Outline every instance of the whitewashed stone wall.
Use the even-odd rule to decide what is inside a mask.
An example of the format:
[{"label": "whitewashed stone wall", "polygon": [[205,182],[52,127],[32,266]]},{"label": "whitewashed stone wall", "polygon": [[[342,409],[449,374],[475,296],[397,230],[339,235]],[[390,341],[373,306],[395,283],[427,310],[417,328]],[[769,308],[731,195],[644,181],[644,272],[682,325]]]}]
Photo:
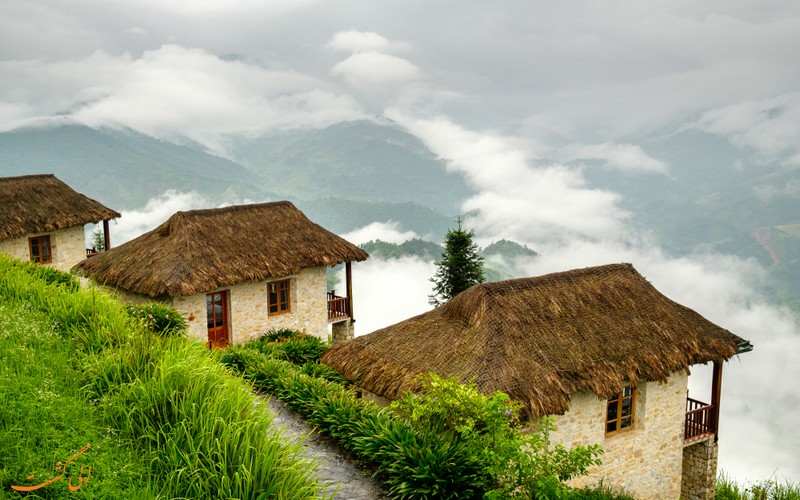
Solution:
[{"label": "whitewashed stone wall", "polygon": [[32,233],[22,237],[0,241],[0,253],[4,253],[21,260],[26,261],[30,260],[29,238],[44,235],[50,234],[51,249],[53,262],[49,265],[61,271],[69,272],[71,268],[86,257],[85,250],[85,240],[83,226],[80,225],[48,233]]},{"label": "whitewashed stone wall", "polygon": [[605,450],[601,466],[592,468],[589,475],[575,480],[572,485],[578,487],[595,485],[602,481],[606,485],[623,489],[639,498],[658,499],[679,499],[681,492],[684,424],[688,378],[685,372],[676,372],[664,383],[641,383],[636,386],[634,429],[605,436],[605,425],[606,401],[589,392],[574,395],[569,412],[555,417],[557,429],[552,436],[552,442],[560,442],[569,447],[578,445],[601,444]]}]

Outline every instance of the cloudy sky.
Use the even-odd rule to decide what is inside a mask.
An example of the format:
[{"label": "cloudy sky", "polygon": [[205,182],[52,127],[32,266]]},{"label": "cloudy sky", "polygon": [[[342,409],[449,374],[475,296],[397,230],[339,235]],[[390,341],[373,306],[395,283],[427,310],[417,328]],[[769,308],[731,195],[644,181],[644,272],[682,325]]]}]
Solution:
[{"label": "cloudy sky", "polygon": [[[800,480],[800,440],[794,423],[800,415],[800,396],[790,380],[800,380],[800,371],[791,354],[799,351],[797,319],[759,295],[764,277],[757,265],[724,255],[669,256],[650,241],[646,232],[633,229],[616,193],[592,188],[572,160],[592,159],[631,175],[670,175],[670,165],[647,153],[646,138],[693,128],[714,134],[768,162],[800,167],[800,69],[796,53],[800,43],[800,3],[788,1],[703,0],[575,2],[515,1],[487,2],[456,1],[172,0],[3,0],[0,4],[0,132],[26,125],[71,120],[91,125],[128,126],[162,139],[189,137],[224,155],[228,135],[291,127],[314,127],[361,118],[393,121],[421,139],[476,190],[476,196],[464,201],[463,210],[476,214],[467,221],[485,241],[506,237],[528,244],[543,256],[520,265],[530,275],[610,262],[630,261],[663,292],[754,343],[757,350],[732,364],[726,373],[727,406],[723,405],[722,466],[740,477],[767,477],[775,471]],[[408,260],[394,264],[364,263],[356,280],[362,315],[359,326],[368,330],[425,310],[431,269],[427,263]],[[191,193],[167,195],[126,216],[133,234],[153,226],[175,210],[209,203]],[[382,310],[382,304],[398,302],[380,294],[387,281],[395,284],[390,293],[409,293],[406,310]],[[402,239],[386,221],[352,235],[366,240],[379,234]],[[538,162],[540,158],[557,159],[564,164]]]}]

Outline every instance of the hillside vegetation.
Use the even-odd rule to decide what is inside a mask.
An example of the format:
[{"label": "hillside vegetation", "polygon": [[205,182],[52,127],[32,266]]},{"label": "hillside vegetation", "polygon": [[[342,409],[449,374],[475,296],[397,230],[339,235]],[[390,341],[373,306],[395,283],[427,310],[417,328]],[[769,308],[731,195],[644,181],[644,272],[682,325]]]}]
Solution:
[{"label": "hillside vegetation", "polygon": [[[78,498],[269,498],[303,499],[320,497],[310,464],[298,456],[299,447],[286,445],[270,424],[271,416],[258,408],[249,387],[222,367],[200,343],[185,340],[175,328],[152,328],[162,323],[149,321],[158,310],[151,310],[140,320],[114,299],[95,290],[81,290],[69,275],[0,256],[0,323],[3,327],[0,339],[0,369],[4,382],[0,387],[0,490],[3,495],[20,498],[26,494],[10,488],[43,485],[33,493],[40,498],[59,498],[72,495]],[[70,484],[80,486],[75,493],[69,492]]]}]

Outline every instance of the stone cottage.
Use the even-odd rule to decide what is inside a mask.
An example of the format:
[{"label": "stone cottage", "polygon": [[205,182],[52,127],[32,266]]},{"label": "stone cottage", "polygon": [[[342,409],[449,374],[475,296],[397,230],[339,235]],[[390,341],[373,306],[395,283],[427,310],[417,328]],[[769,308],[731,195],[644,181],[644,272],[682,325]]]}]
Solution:
[{"label": "stone cottage", "polygon": [[[351,261],[364,261],[369,256],[363,250],[312,222],[289,201],[177,212],[157,228],[96,257],[81,262],[74,269],[99,284],[113,289],[125,300],[132,302],[161,301],[174,307],[188,318],[190,336],[207,342],[208,346],[219,347],[256,338],[271,329],[292,329],[327,339],[328,324],[333,323],[333,336],[352,337],[353,316]],[[345,296],[338,296],[327,290],[326,268],[343,263],[346,270]]]},{"label": "stone cottage", "polygon": [[0,252],[16,258],[50,266],[63,271],[68,271],[76,264],[87,257],[84,229],[84,224],[103,222],[106,248],[110,248],[108,221],[120,217],[119,213],[75,191],[52,174],[40,174],[24,176],[0,178]]},{"label": "stone cottage", "polygon": [[[464,382],[474,377],[480,389],[488,393],[499,389],[524,404],[529,421],[551,414],[556,420],[555,440],[569,446],[600,443],[604,448],[603,465],[592,469],[587,477],[580,478],[572,485],[583,486],[603,482],[648,499],[713,498],[716,473],[716,433],[720,402],[722,362],[752,348],[749,343],[661,294],[629,264],[617,264],[474,286],[436,309],[328,349],[322,359],[376,398],[396,399],[406,391],[418,389],[417,375],[431,371],[446,377],[457,376]],[[715,368],[709,404],[688,398],[687,386],[689,369],[693,364],[712,362]]]}]

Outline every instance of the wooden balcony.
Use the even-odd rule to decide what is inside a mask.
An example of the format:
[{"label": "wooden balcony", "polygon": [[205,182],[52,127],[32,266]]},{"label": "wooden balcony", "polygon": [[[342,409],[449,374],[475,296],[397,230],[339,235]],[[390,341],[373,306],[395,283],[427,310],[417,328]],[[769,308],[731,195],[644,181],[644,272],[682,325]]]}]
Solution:
[{"label": "wooden balcony", "polygon": [[327,292],[327,301],[328,323],[335,323],[346,320],[351,318],[351,303],[349,297],[345,297],[337,296],[334,290]]},{"label": "wooden balcony", "polygon": [[687,402],[685,422],[684,443],[687,444],[703,440],[715,434],[717,430],[715,406],[691,398],[687,398]]}]

